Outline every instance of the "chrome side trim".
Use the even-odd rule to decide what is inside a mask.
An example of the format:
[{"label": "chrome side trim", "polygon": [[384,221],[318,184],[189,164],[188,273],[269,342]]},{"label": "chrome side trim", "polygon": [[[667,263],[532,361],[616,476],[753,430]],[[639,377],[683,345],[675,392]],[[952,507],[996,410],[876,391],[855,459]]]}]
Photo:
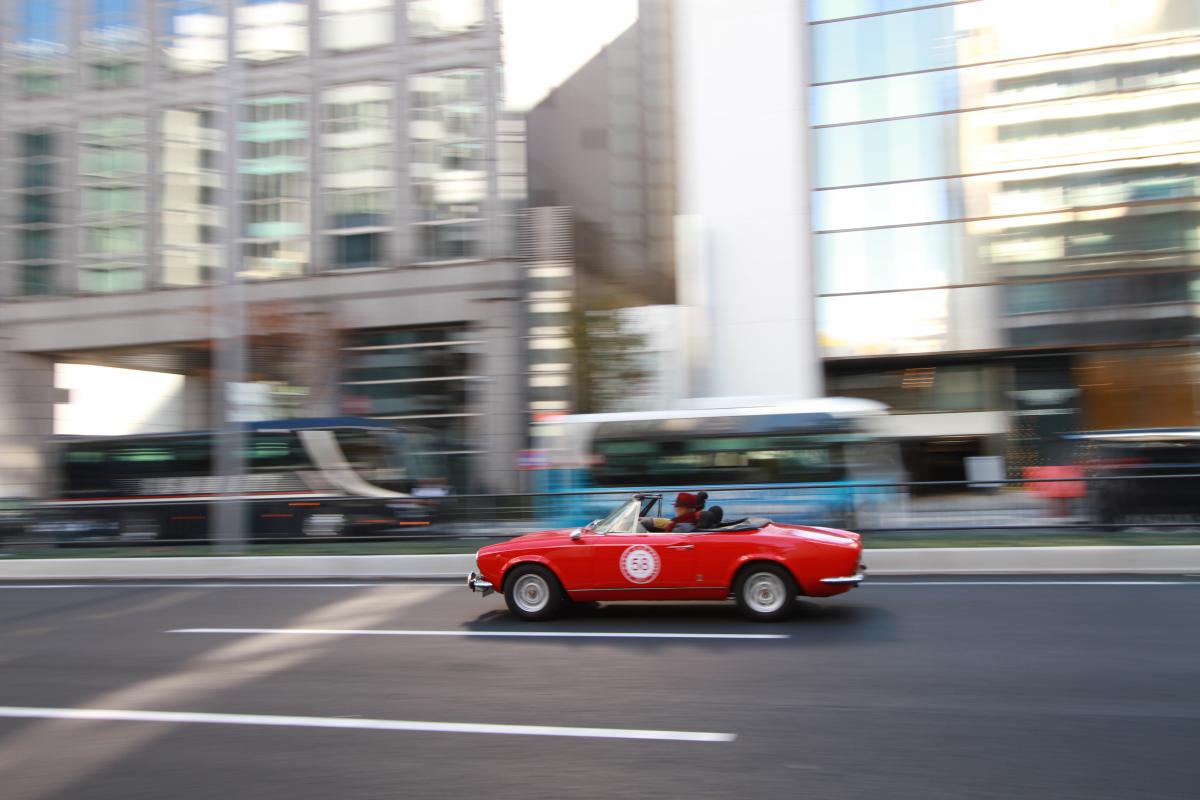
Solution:
[{"label": "chrome side trim", "polygon": [[477,572],[471,572],[467,577],[467,586],[471,591],[480,593],[485,597],[495,591],[493,584],[485,580]]},{"label": "chrome side trim", "polygon": [[632,584],[626,587],[576,589],[575,592],[580,593],[605,592],[640,591],[689,591],[693,590],[714,591],[719,591],[723,590],[728,591],[728,587],[716,586],[679,586],[657,587]]},{"label": "chrome side trim", "polygon": [[856,585],[862,582],[866,576],[862,573],[849,576],[824,578],[820,580],[821,583],[835,585]]}]

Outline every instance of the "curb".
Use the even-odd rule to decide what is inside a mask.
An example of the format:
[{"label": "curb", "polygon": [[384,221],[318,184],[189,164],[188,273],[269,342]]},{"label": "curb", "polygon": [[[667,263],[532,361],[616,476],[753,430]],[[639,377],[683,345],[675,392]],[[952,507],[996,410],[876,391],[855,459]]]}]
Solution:
[{"label": "curb", "polygon": [[[217,556],[212,557],[24,559],[0,561],[0,581],[65,580],[334,579],[463,579],[474,567],[474,554],[429,554],[425,555]],[[1174,546],[1004,547],[959,548],[866,549],[864,559],[872,576],[998,574],[1166,574],[1200,573],[1200,545]]]},{"label": "curb", "polygon": [[238,556],[186,557],[25,559],[0,562],[0,580],[58,580],[62,579],[113,580],[164,579],[170,580],[225,579],[315,579],[333,578],[376,579],[382,578],[405,579],[452,578],[465,581],[466,574],[474,567],[474,554],[430,554],[426,555],[406,555]]},{"label": "curb", "polygon": [[866,549],[863,558],[871,575],[902,575],[1039,574],[1173,574],[1200,573],[1200,545],[1163,545],[1157,546],[996,547],[960,548]]}]

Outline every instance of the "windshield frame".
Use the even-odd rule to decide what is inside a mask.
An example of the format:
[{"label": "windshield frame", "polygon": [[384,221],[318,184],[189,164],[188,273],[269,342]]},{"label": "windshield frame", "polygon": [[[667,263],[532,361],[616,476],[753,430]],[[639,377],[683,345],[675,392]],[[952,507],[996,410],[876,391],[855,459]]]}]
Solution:
[{"label": "windshield frame", "polygon": [[639,523],[643,517],[648,516],[653,509],[663,501],[660,495],[648,496],[636,495],[618,506],[604,518],[590,527],[591,532],[600,535],[630,535],[649,532]]}]

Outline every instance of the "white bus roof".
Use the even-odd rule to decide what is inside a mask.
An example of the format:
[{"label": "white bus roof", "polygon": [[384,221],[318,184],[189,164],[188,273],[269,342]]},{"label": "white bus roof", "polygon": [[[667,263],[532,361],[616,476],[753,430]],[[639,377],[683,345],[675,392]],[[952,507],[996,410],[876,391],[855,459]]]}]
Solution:
[{"label": "white bus roof", "polygon": [[579,424],[634,421],[650,421],[671,419],[790,414],[827,414],[835,417],[844,418],[883,415],[889,411],[885,404],[875,401],[857,398],[819,398],[817,399],[792,401],[776,405],[716,408],[689,409],[568,415],[542,420],[539,424]]}]

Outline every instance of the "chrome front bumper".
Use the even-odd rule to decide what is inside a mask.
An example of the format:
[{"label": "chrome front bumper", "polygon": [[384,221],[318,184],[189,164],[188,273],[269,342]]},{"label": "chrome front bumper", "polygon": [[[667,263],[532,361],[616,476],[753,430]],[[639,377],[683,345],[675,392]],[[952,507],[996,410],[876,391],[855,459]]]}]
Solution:
[{"label": "chrome front bumper", "polygon": [[485,597],[495,591],[493,584],[486,580],[476,572],[472,571],[467,577],[467,586],[473,592],[479,592]]}]

